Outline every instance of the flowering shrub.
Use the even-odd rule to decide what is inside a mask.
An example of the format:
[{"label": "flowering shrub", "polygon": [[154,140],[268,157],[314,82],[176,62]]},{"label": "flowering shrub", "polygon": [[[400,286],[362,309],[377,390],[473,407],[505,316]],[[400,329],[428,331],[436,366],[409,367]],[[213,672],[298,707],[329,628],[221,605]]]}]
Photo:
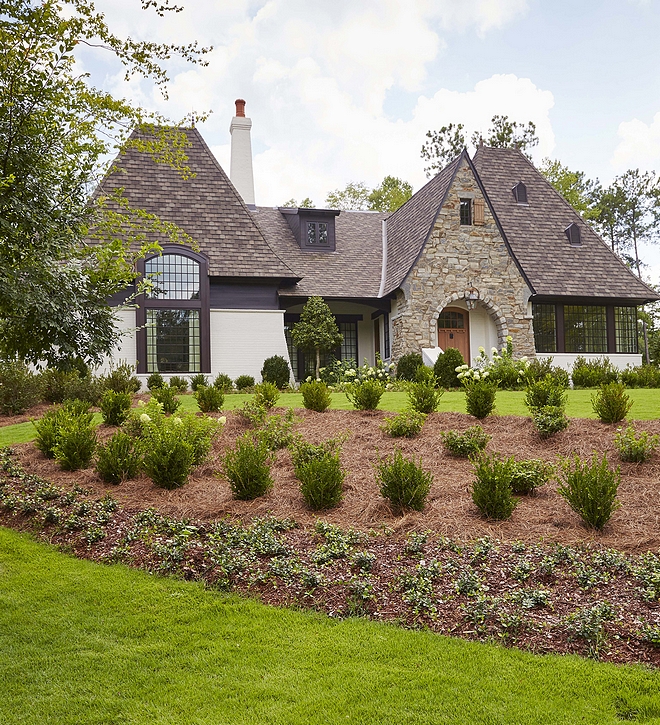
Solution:
[{"label": "flowering shrub", "polygon": [[487,377],[498,387],[506,389],[519,389],[524,386],[529,363],[526,357],[522,357],[516,361],[513,357],[513,347],[511,335],[506,337],[506,345],[501,351],[493,346],[490,358],[483,347],[479,347],[479,354],[474,360],[474,364],[471,368],[467,364],[456,367],[457,377],[462,383],[472,380],[482,380]]},{"label": "flowering shrub", "polygon": [[[394,369],[394,365],[389,363],[384,363],[377,354],[376,365],[370,366],[365,357],[363,366],[359,366],[352,360],[340,361],[334,360],[328,365],[319,371],[320,379],[330,385],[340,385],[344,383],[349,383],[362,382],[368,380],[375,380],[383,383],[387,383],[391,380]],[[312,381],[311,375],[306,382]]]}]

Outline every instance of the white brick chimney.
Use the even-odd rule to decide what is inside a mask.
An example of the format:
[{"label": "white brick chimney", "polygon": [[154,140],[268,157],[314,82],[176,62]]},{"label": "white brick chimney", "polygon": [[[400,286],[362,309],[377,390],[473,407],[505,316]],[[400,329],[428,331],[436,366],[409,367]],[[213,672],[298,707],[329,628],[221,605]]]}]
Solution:
[{"label": "white brick chimney", "polygon": [[245,117],[245,101],[241,99],[235,100],[236,108],[236,114],[232,119],[230,127],[231,145],[230,179],[248,207],[255,208],[255,199],[251,143],[251,119]]}]

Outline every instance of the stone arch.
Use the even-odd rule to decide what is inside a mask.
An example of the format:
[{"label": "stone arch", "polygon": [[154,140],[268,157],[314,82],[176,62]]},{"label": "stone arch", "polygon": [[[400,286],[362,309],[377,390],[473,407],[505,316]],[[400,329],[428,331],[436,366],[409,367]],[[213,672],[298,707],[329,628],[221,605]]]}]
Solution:
[{"label": "stone arch", "polygon": [[[509,334],[508,325],[505,317],[501,310],[491,297],[487,295],[483,296],[479,295],[476,300],[482,303],[495,325],[497,332],[498,342],[500,349],[506,345],[506,339]],[[436,308],[431,317],[430,332],[430,340],[435,340],[437,345],[437,321],[442,310],[453,302],[467,299],[466,292],[456,292],[445,297],[441,304]]]}]

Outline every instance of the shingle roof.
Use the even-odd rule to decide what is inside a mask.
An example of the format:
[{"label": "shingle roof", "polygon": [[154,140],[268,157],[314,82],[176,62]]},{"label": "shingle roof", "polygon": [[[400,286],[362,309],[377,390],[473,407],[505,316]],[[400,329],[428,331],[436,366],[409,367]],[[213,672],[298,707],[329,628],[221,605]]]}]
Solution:
[{"label": "shingle roof", "polygon": [[296,275],[269,245],[242,199],[196,129],[185,129],[190,145],[185,151],[188,157],[187,165],[196,176],[185,181],[180,173],[167,164],[155,162],[150,155],[130,148],[113,162],[121,171],[109,174],[102,183],[102,193],[122,186],[131,206],[156,214],[161,220],[175,223],[192,237],[209,260],[209,274],[213,276],[275,278],[296,279]]},{"label": "shingle roof", "polygon": [[377,298],[381,279],[382,241],[382,220],[388,217],[388,213],[343,211],[335,218],[336,251],[319,253],[302,251],[283,215],[277,208],[258,207],[253,216],[270,245],[295,273],[302,278],[296,285],[280,290],[280,296],[297,296],[320,295],[326,297],[356,297]]},{"label": "shingle roof", "polygon": [[385,295],[399,287],[409,272],[430,234],[440,208],[444,201],[464,152],[446,167],[417,192],[401,207],[389,217],[387,224],[388,249],[386,282],[384,290]]},{"label": "shingle roof", "polygon": [[[657,294],[635,276],[519,150],[479,147],[473,162],[488,198],[514,255],[523,269],[536,294],[546,296],[609,297],[642,301],[660,298]],[[527,186],[528,205],[517,204],[511,189],[521,180]],[[581,245],[571,245],[564,231],[572,223],[578,223],[581,234]]]}]

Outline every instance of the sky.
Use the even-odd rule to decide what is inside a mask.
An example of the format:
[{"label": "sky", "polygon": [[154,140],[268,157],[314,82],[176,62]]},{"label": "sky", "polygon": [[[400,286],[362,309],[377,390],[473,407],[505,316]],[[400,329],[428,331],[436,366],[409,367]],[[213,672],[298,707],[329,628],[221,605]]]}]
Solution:
[{"label": "sky", "polygon": [[[197,126],[223,167],[229,172],[229,128],[236,98],[245,98],[252,128],[256,200],[258,205],[279,205],[291,198],[309,197],[321,207],[328,192],[360,180],[372,188],[390,174],[408,181],[418,190],[426,181],[420,151],[427,131],[451,123],[464,123],[467,132],[486,131],[494,114],[521,122],[534,121],[540,143],[533,153],[535,164],[549,156],[606,184],[629,168],[660,169],[660,0],[351,0],[181,0],[184,11],[161,18],[141,9],[138,0],[96,0],[113,30],[135,38],[162,42],[213,45],[207,68],[174,61],[170,65],[169,99],[144,80],[125,81],[122,69],[102,50],[84,49],[79,56],[80,68],[90,72],[94,84],[178,121],[188,114],[212,112],[207,121]],[[647,249],[650,280],[660,283],[660,249]]]}]

